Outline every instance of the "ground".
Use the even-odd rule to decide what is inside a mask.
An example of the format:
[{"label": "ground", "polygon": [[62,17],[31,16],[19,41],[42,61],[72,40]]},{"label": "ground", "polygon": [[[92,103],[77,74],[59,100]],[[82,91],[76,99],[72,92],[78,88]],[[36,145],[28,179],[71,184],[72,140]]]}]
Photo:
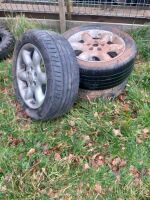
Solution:
[{"label": "ground", "polygon": [[150,126],[150,51],[148,42],[150,41],[149,35],[146,28],[132,33],[137,43],[139,51],[134,70],[130,77],[124,93],[115,99],[109,100],[98,99],[93,102],[78,100],[70,112],[55,120],[45,122],[30,120],[22,110],[15,97],[12,86],[11,68],[12,62],[11,58],[0,62],[0,199],[5,200],[36,200],[59,199],[64,200],[85,199],[92,200],[96,199],[117,200],[143,200],[150,199],[150,135],[149,137]]}]

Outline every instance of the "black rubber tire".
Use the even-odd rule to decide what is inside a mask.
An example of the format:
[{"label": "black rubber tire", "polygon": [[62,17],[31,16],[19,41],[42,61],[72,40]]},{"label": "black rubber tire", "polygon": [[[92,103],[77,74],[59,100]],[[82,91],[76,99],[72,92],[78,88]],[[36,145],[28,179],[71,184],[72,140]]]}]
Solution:
[{"label": "black rubber tire", "polygon": [[[13,57],[13,81],[14,85],[15,93],[19,102],[20,102],[23,107],[25,111],[31,118],[39,120],[43,120],[52,119],[60,116],[65,113],[71,108],[75,101],[78,94],[79,82],[79,67],[74,52],[71,47],[67,40],[62,36],[56,33],[42,30],[33,30],[28,31],[22,35],[21,39],[16,44]],[[18,55],[21,48],[25,43],[30,43],[36,46],[39,50],[43,58],[45,65],[47,76],[47,90],[44,102],[38,109],[32,109],[27,106],[22,99],[19,91],[18,86],[16,75],[16,64]]]},{"label": "black rubber tire", "polygon": [[94,24],[92,25],[85,25],[74,28],[64,33],[65,38],[68,39],[74,34],[80,31],[95,29],[104,30],[112,32],[116,34],[122,38],[124,40],[126,48],[123,54],[116,58],[114,58],[110,61],[102,62],[93,62],[83,61],[77,59],[80,66],[80,87],[81,89],[94,90],[102,90],[111,88],[116,86],[122,83],[130,74],[133,68],[134,62],[136,55],[137,51],[135,43],[133,39],[126,33],[112,27],[98,24]]},{"label": "black rubber tire", "polygon": [[5,28],[4,26],[0,26],[0,59],[4,59],[10,56],[14,48],[15,40],[13,36],[10,32],[10,31]]}]

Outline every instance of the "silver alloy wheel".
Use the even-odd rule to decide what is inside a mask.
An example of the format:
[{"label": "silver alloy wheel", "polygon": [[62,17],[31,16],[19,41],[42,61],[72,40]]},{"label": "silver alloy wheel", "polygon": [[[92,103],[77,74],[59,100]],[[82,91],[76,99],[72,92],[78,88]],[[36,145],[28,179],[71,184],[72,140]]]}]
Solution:
[{"label": "silver alloy wheel", "polygon": [[116,34],[109,31],[93,29],[89,30],[83,31],[81,31],[74,34],[68,38],[68,40],[75,52],[78,59],[85,61],[92,62],[105,62],[111,60],[120,56],[121,55],[122,55],[125,50],[125,43],[123,39]]},{"label": "silver alloy wheel", "polygon": [[20,94],[25,103],[29,108],[36,109],[40,107],[43,103],[46,95],[47,87],[47,79],[46,70],[43,58],[40,52],[37,47],[30,43],[26,43],[28,44],[23,45],[18,55],[17,61],[17,65],[16,69],[18,86]]}]

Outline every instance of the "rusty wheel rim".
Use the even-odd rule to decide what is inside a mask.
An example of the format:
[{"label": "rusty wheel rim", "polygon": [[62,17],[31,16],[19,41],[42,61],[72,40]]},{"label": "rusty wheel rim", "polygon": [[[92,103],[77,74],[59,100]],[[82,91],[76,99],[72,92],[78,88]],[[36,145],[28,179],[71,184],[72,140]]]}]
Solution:
[{"label": "rusty wheel rim", "polygon": [[109,31],[100,30],[94,29],[91,30],[81,31],[72,35],[68,40],[75,52],[76,56],[79,60],[91,62],[106,62],[117,58],[122,55],[125,50],[125,43],[123,39],[119,36]]}]

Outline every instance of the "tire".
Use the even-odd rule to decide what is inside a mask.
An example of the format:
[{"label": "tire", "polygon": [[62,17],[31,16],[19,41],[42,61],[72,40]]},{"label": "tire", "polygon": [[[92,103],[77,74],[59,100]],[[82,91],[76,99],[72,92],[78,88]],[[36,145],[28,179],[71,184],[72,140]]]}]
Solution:
[{"label": "tire", "polygon": [[[38,120],[43,120],[52,119],[62,115],[68,111],[73,105],[75,101],[78,94],[79,82],[79,67],[77,62],[76,57],[70,45],[66,39],[62,36],[56,33],[42,30],[33,30],[28,31],[22,35],[21,39],[17,43],[15,47],[13,58],[13,80],[16,97],[21,104],[26,113],[32,118]],[[19,61],[21,64],[21,58],[25,57],[26,54],[25,65],[25,69],[27,74],[28,70],[32,65],[31,73],[27,76],[26,80],[27,89],[32,90],[32,95],[26,95],[26,92],[22,93],[20,84],[24,84],[20,82],[24,77],[19,76],[24,76],[22,71],[19,75]],[[40,99],[40,93],[36,90],[40,87],[44,96],[43,100]],[[33,80],[37,80],[37,85],[33,86]],[[43,72],[41,68],[42,67],[46,70]],[[45,89],[42,89],[45,83]],[[39,84],[40,80],[43,83]],[[40,63],[40,71],[39,68],[39,62]],[[28,55],[30,55],[30,60],[28,56]],[[43,73],[46,75],[41,75]],[[29,98],[27,102],[27,97]],[[30,102],[30,97],[32,100]],[[33,76],[36,75],[36,78]],[[42,62],[45,64],[41,64]],[[41,104],[38,103],[41,102]]]},{"label": "tire", "polygon": [[13,50],[15,41],[13,36],[5,27],[1,26],[0,27],[0,59],[4,59],[8,57],[9,57]]},{"label": "tire", "polygon": [[[130,74],[132,71],[137,51],[135,43],[133,39],[126,33],[112,27],[103,25],[95,24],[92,25],[86,25],[77,27],[70,30],[64,33],[64,37],[68,40],[74,49],[75,51],[76,49],[75,48],[79,48],[77,44],[76,47],[74,47],[73,42],[74,44],[73,40],[78,40],[78,36],[81,40],[77,43],[81,42],[86,44],[90,39],[85,42],[82,38],[79,37],[78,34],[89,31],[88,33],[94,31],[104,31],[103,35],[104,34],[108,32],[109,32],[119,39],[117,40],[121,43],[122,42],[123,47],[123,51],[118,55],[106,61],[101,60],[97,62],[95,60],[91,62],[87,60],[79,59],[78,54],[77,56],[77,60],[79,64],[80,68],[80,88],[82,89],[93,90],[102,90],[112,88],[120,84],[126,79],[127,79]],[[98,49],[97,50],[98,52],[99,43],[96,48],[95,46],[93,47]],[[99,49],[103,51],[103,46]],[[94,38],[94,43],[96,39],[98,38]],[[107,45],[109,44],[110,41],[109,42],[108,40]],[[93,42],[93,37],[92,40]],[[90,45],[92,44],[87,44]]]}]

